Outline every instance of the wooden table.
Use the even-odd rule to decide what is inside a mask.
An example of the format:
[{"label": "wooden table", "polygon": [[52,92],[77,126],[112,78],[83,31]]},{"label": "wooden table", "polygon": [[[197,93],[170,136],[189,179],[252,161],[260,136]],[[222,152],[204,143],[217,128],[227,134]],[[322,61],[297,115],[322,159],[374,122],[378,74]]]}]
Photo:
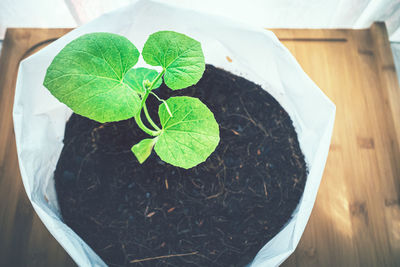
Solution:
[{"label": "wooden table", "polygon": [[[400,135],[400,106],[400,93],[387,33],[384,24],[374,24],[369,30],[303,30],[273,29],[282,42],[293,54],[306,72],[337,106],[336,122],[329,157],[313,212],[299,245],[295,252],[282,266],[400,266],[400,153],[399,149]],[[21,60],[69,31],[71,29],[8,29],[4,42],[0,62],[0,266],[75,266],[73,262],[39,220],[27,198],[20,178],[11,116],[18,65]]]}]

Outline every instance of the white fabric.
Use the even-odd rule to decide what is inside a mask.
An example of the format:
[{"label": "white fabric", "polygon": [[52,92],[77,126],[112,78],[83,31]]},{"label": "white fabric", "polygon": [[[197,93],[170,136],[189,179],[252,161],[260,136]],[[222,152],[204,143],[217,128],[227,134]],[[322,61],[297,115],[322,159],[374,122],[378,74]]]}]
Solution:
[{"label": "white fabric", "polygon": [[[385,21],[387,26],[391,42],[400,42],[400,0],[159,0],[163,2],[226,17],[259,27],[274,28],[278,27],[283,28],[367,28],[375,21]],[[128,4],[135,0],[49,0],[0,0],[0,40],[3,39],[7,27],[75,27],[88,22],[104,13]],[[395,57],[396,69],[400,78],[400,57]],[[400,46],[392,44],[393,54],[400,55]]]},{"label": "white fabric", "polygon": [[395,69],[396,67],[398,80],[400,83],[400,43],[392,43],[391,45],[393,57],[394,57]]},{"label": "white fabric", "polygon": [[[386,21],[391,41],[400,41],[400,0],[278,0],[190,0],[159,0],[183,7],[232,18],[254,25],[271,28],[277,27],[288,28],[367,28],[375,21]],[[128,4],[134,0],[99,0],[95,1],[87,0],[39,0],[35,1],[27,0],[0,0],[0,39],[3,39],[6,27],[74,27],[88,22],[104,13]]]},{"label": "white fabric", "polygon": [[[276,266],[283,262],[294,250],[299,241],[309,217],[315,200],[327,157],[334,122],[335,106],[310,79],[304,72],[294,58],[272,33],[261,28],[248,26],[218,17],[204,14],[194,11],[187,11],[166,5],[144,0],[140,0],[127,8],[121,9],[106,15],[69,33],[32,56],[24,60],[20,65],[17,83],[13,115],[16,140],[21,173],[24,185],[28,196],[40,218],[52,234],[80,266],[104,266],[102,260],[68,227],[61,220],[55,194],[53,174],[63,146],[63,139],[66,121],[72,113],[66,106],[55,99],[42,84],[46,69],[54,57],[67,43],[83,34],[96,31],[111,32],[124,35],[134,43],[140,50],[148,36],[155,31],[168,29],[185,33],[201,42],[207,63],[212,64],[247,78],[260,85],[277,99],[289,114],[297,131],[300,144],[310,171],[306,184],[304,194],[292,218],[282,231],[263,247],[250,266]],[[231,58],[232,62],[226,61],[226,55]]]},{"label": "white fabric", "polygon": [[4,39],[6,28],[11,27],[42,27],[46,28],[69,27],[73,27],[77,26],[75,20],[72,16],[67,4],[62,0],[39,0],[35,1],[27,0],[0,0],[0,39]]},{"label": "white fabric", "polygon": [[[167,2],[178,6],[226,17],[257,26],[271,28],[367,28],[375,21],[385,21],[387,25],[390,38],[390,40],[400,42],[400,0],[283,0],[200,0],[159,0],[162,2]],[[114,8],[124,6],[133,0],[112,0],[114,1],[103,0],[94,2],[89,0],[65,0],[70,9],[76,16],[77,23],[85,23],[104,13]]]}]

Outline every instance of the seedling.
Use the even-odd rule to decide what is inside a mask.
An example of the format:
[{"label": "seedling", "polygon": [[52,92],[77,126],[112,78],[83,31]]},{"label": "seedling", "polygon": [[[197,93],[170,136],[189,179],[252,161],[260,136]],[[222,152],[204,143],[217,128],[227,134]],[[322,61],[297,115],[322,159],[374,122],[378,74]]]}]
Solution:
[{"label": "seedling", "polygon": [[[147,68],[133,68],[139,60],[139,51],[126,37],[109,33],[93,33],[84,35],[74,40],[68,44],[57,54],[48,68],[44,81],[44,86],[60,101],[67,105],[76,113],[102,123],[128,119],[133,117],[139,127],[151,137],[142,140],[131,148],[140,163],[144,162],[150,155],[153,148],[162,160],[173,165],[187,169],[195,166],[206,160],[215,149],[219,142],[219,128],[213,114],[206,105],[196,98],[184,96],[178,97],[172,97],[166,100],[160,99],[152,90],[159,87],[163,81],[171,90],[179,90],[195,84],[200,80],[205,69],[204,56],[199,42],[183,34],[171,31],[160,31],[150,35],[143,48],[142,55],[145,62],[152,66],[158,66],[162,68],[160,72]],[[160,126],[155,123],[150,116],[145,102],[151,93],[161,102],[158,111]],[[141,119],[142,110],[151,128],[147,127]]]}]

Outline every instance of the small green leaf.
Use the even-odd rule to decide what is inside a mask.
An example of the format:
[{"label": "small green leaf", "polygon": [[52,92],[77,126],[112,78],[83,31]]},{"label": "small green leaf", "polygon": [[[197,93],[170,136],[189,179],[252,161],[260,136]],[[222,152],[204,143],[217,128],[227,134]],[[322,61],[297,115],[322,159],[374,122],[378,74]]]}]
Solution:
[{"label": "small green leaf", "polygon": [[[145,94],[143,87],[143,81],[148,80],[151,82],[157,77],[158,73],[156,70],[145,68],[136,68],[129,70],[125,76],[124,81],[126,83],[133,89],[141,95]],[[152,89],[154,89],[158,88],[161,84],[163,79],[159,79]]]},{"label": "small green leaf", "polygon": [[140,96],[124,82],[124,78],[127,72],[137,63],[139,56],[139,52],[135,46],[126,38],[119,35],[108,33],[90,33],[82,36],[74,40],[64,47],[56,56],[48,68],[44,82],[44,86],[59,100],[71,108],[74,112],[100,122],[117,121],[130,118],[136,114],[140,104]]},{"label": "small green leaf", "polygon": [[166,101],[172,113],[172,118],[169,114],[164,103],[159,106],[159,116],[162,127],[162,131],[155,146],[155,150],[162,160],[173,165],[187,169],[195,166],[205,161],[215,149],[219,142],[219,128],[213,114],[206,105],[196,98],[188,97],[171,97]]},{"label": "small green leaf", "polygon": [[199,42],[183,34],[171,31],[160,31],[150,35],[143,48],[142,55],[145,61],[152,66],[162,66],[165,70],[164,81],[167,86],[174,90],[185,88],[197,83],[202,76],[205,69],[205,61],[201,46]]},{"label": "small green leaf", "polygon": [[157,140],[157,136],[156,138],[150,139],[144,139],[142,140],[138,143],[134,145],[131,149],[132,151],[135,155],[138,160],[141,164],[149,157],[153,148],[153,147]]}]

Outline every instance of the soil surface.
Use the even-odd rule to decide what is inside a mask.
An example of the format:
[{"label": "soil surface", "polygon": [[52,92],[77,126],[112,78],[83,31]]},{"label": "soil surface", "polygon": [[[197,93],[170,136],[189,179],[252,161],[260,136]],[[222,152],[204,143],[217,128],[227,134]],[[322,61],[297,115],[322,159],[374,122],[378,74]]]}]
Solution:
[{"label": "soil surface", "polygon": [[[59,203],[64,220],[109,266],[246,266],[256,254],[289,220],[302,195],[307,175],[307,167],[290,117],[273,97],[256,84],[207,64],[203,78],[195,86],[173,92],[163,85],[155,91],[161,98],[178,95],[197,96],[210,108],[220,126],[220,143],[214,153],[203,163],[189,170],[178,168],[162,162],[154,152],[141,166],[130,150],[132,146],[147,136],[136,125],[133,119],[112,123],[101,124],[75,114],[71,117],[66,126],[64,146],[55,174],[56,187]],[[157,113],[159,102],[150,95],[148,107],[153,118],[158,118]]]}]

